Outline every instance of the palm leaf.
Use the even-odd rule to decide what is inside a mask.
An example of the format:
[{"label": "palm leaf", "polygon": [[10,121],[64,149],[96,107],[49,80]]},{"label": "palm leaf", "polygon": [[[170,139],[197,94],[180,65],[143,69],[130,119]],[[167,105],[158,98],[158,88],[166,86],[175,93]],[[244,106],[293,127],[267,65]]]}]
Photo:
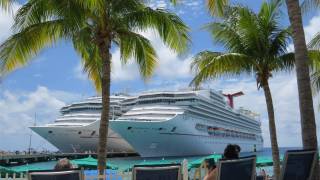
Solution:
[{"label": "palm leaf", "polygon": [[189,32],[189,29],[178,16],[174,14],[161,9],[154,10],[150,8],[143,8],[143,9],[130,13],[119,22],[125,22],[125,24],[128,24],[131,29],[139,31],[143,31],[149,28],[157,32],[164,43],[170,48],[176,52],[181,53],[186,51],[188,47],[190,40],[188,32]]},{"label": "palm leaf", "polygon": [[[20,67],[25,65],[44,48],[48,46],[53,45],[58,40],[62,38],[67,38],[69,34],[68,30],[67,30],[63,24],[63,21],[59,20],[54,20],[46,22],[42,23],[39,23],[26,28],[22,31],[13,35],[0,46],[0,69],[2,73],[7,73],[14,70],[15,68]],[[50,34],[50,36],[47,35]]]},{"label": "palm leaf", "polygon": [[150,41],[141,35],[133,32],[122,30],[118,30],[117,33],[117,41],[120,47],[121,60],[125,63],[131,58],[135,59],[137,63],[139,66],[140,73],[143,78],[149,78],[152,74],[156,65],[157,60],[156,55],[156,53],[151,44]]},{"label": "palm leaf", "polygon": [[17,1],[13,0],[0,0],[0,8],[4,9],[5,11],[9,11],[13,3]]},{"label": "palm leaf", "polygon": [[96,90],[100,92],[101,90],[102,65],[102,61],[100,56],[98,47],[93,43],[94,39],[92,36],[92,30],[88,27],[86,27],[79,31],[79,33],[75,34],[72,39],[73,43],[73,45],[75,49],[81,57],[83,70],[87,74],[89,79],[94,83]]},{"label": "palm leaf", "polygon": [[200,83],[206,80],[221,77],[237,76],[243,73],[252,73],[254,63],[251,58],[245,55],[237,53],[226,53],[224,54],[215,52],[206,51],[198,53],[195,57],[191,65],[191,69],[196,73],[196,75],[190,84],[199,87]]},{"label": "palm leaf", "polygon": [[223,16],[224,12],[224,8],[229,4],[229,0],[207,0],[207,6],[209,10],[212,15]]}]

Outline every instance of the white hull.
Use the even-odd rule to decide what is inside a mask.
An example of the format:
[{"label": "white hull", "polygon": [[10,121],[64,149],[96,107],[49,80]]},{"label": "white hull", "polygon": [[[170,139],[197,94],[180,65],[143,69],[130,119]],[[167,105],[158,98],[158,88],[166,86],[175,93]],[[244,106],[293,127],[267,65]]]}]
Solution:
[{"label": "white hull", "polygon": [[[56,147],[62,152],[67,153],[71,153],[97,152],[98,141],[99,131],[99,121],[95,121],[95,122],[85,126],[44,126],[30,127],[31,129],[49,142]],[[122,138],[116,133],[109,128],[109,131],[107,139],[107,144],[108,152],[134,152],[133,148]]]},{"label": "white hull", "polygon": [[[217,153],[223,153],[224,150],[227,144],[237,144],[242,148],[241,152],[246,152],[261,151],[263,147],[263,142],[260,140],[252,140],[227,137],[220,137],[218,138],[211,136],[207,133],[198,131],[195,127],[197,123],[204,123],[204,121],[191,118],[187,118],[187,115],[179,115],[169,120],[163,121],[147,121],[121,120],[113,121],[111,124],[111,128],[118,133],[133,146],[134,149],[143,157],[155,157],[178,156],[186,156],[207,155]],[[215,125],[214,123],[210,122],[210,125]]]}]

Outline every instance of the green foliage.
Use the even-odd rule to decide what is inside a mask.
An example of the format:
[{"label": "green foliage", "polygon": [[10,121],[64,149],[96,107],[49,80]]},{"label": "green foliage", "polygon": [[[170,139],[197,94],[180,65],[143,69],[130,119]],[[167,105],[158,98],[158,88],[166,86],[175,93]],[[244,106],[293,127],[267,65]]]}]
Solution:
[{"label": "green foliage", "polygon": [[8,10],[12,7],[11,6],[14,2],[14,0],[0,0],[0,8],[5,9],[3,10],[10,11]]},{"label": "green foliage", "polygon": [[[137,0],[123,0],[125,1],[113,0],[108,1],[102,0],[88,0],[84,1],[80,0],[29,0],[17,11],[13,28],[15,33],[5,41],[0,47],[0,67],[1,73],[5,74],[25,65],[30,61],[45,48],[52,46],[60,40],[69,40],[73,42],[73,46],[82,59],[83,69],[94,83],[97,89],[101,89],[101,75],[102,61],[100,56],[98,47],[99,41],[112,41],[111,47],[120,47],[122,64],[125,64],[132,59],[138,63],[142,78],[146,79],[151,76],[157,61],[157,57],[156,53],[148,39],[138,33],[148,30],[156,32],[165,44],[175,52],[180,53],[187,51],[189,41],[188,28],[177,15],[161,9],[152,9],[146,6],[143,1]],[[0,5],[5,8],[7,0],[0,0]]]},{"label": "green foliage", "polygon": [[279,23],[280,13],[280,2],[267,3],[265,1],[257,14],[247,8],[239,6],[235,7],[229,7],[222,17],[220,21],[209,24],[206,27],[211,33],[213,40],[224,47],[227,52],[215,52],[207,51],[201,52],[195,56],[191,68],[197,74],[191,83],[198,87],[202,81],[223,76],[237,76],[242,74],[255,75],[258,87],[263,86],[268,80],[272,76],[272,72],[287,70],[291,70],[294,66],[294,57],[293,53],[288,53],[287,50],[288,41],[290,37],[290,30],[285,27],[280,27]]}]

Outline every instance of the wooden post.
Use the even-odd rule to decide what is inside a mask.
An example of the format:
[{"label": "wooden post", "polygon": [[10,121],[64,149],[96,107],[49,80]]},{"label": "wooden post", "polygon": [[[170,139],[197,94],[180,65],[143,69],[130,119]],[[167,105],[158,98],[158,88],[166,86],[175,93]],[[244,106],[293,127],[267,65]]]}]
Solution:
[{"label": "wooden post", "polygon": [[182,170],[183,180],[188,180],[188,162],[185,158],[182,163]]}]

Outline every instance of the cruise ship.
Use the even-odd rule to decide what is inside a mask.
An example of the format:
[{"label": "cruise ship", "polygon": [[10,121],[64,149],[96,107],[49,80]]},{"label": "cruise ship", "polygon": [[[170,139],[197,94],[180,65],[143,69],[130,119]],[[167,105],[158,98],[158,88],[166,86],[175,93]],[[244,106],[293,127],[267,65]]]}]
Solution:
[{"label": "cruise ship", "polygon": [[123,108],[129,107],[126,112],[117,119],[112,121],[111,128],[127,141],[142,157],[190,156],[201,155],[207,155],[217,153],[222,153],[227,144],[238,144],[241,148],[241,152],[247,152],[260,151],[263,147],[263,140],[261,130],[261,124],[256,113],[241,108],[237,110],[233,109],[226,101],[222,93],[214,90],[185,90],[181,91],[170,91],[146,92],[134,97],[128,97],[121,102]]},{"label": "cruise ship", "polygon": [[[53,123],[40,126],[35,126],[30,128],[57,148],[62,152],[67,153],[72,153],[97,152],[98,139],[99,135],[100,116],[102,108],[101,97],[91,97],[79,102],[73,103],[60,109],[61,116],[56,119]],[[109,131],[107,139],[107,144],[108,152],[134,152],[133,148],[123,139],[116,133],[109,128]],[[128,96],[122,95],[112,95],[110,98],[110,120],[119,118],[125,111],[121,108],[121,101],[129,97]]]}]

